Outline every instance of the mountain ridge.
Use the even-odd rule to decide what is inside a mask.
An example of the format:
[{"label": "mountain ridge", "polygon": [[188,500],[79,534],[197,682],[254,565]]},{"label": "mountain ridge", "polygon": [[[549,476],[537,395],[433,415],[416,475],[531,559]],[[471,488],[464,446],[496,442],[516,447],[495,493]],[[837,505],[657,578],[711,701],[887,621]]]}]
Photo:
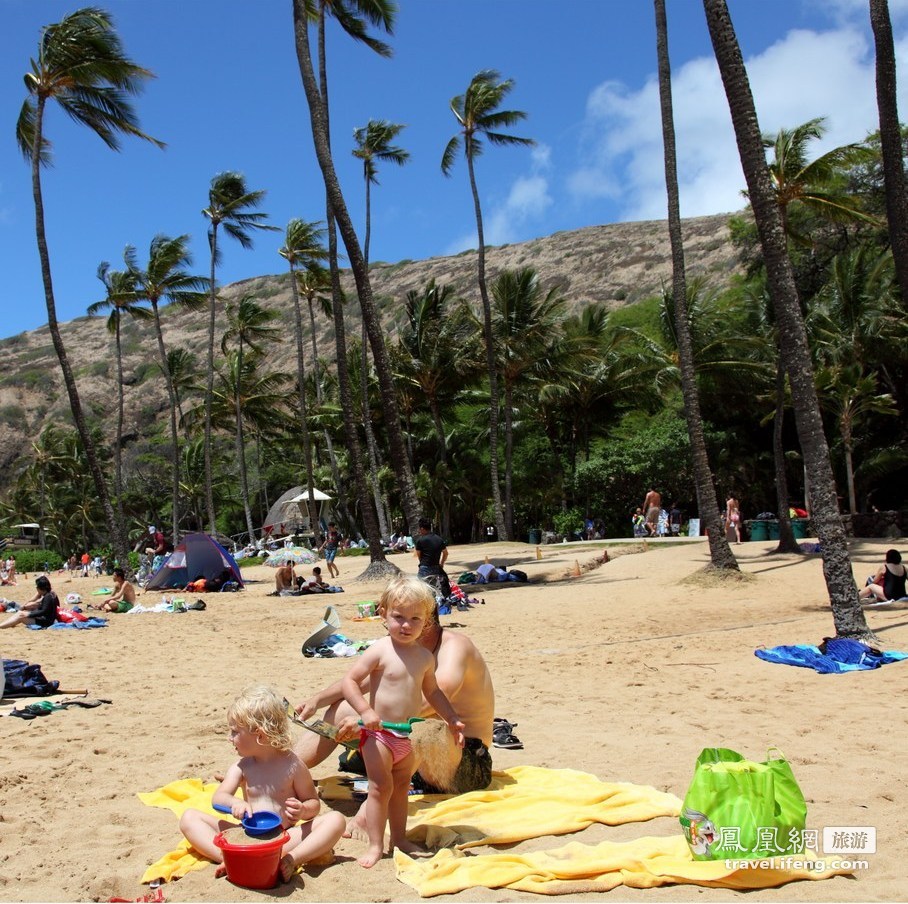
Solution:
[{"label": "mountain ridge", "polygon": [[[585,227],[517,243],[486,247],[488,283],[504,270],[530,266],[537,270],[545,289],[560,283],[571,313],[593,302],[614,310],[658,293],[671,282],[671,259],[666,221],[642,221]],[[8,488],[28,453],[30,444],[49,423],[72,424],[68,401],[47,325],[0,340],[0,466],[3,470],[0,487]],[[421,291],[429,280],[451,285],[457,294],[479,310],[475,248],[456,255],[369,265],[373,292],[386,336],[393,340],[407,319],[403,302],[409,290]],[[92,317],[85,315],[59,325],[87,414],[101,422],[109,440],[115,436],[117,371],[113,338],[106,330],[106,316]],[[158,355],[153,324],[127,320],[123,326],[123,357],[126,410],[125,435],[137,436],[147,431],[150,421],[165,416],[168,406],[163,379],[155,367]],[[729,235],[728,221],[731,213],[685,219],[682,224],[688,277],[701,276],[708,284],[721,286],[742,269]],[[224,303],[252,293],[266,308],[289,313],[284,323],[292,337],[290,273],[255,276],[221,287],[219,297]],[[197,349],[201,367],[207,345],[207,313],[166,308],[162,309],[162,327],[167,348]],[[348,297],[345,319],[349,335],[358,336],[361,323],[351,271],[344,269],[341,280]],[[294,373],[295,346],[293,341],[275,343],[269,351],[269,366]],[[333,323],[321,316],[317,323],[317,341],[325,356],[333,356]],[[218,336],[225,327],[224,304],[218,305]]]}]

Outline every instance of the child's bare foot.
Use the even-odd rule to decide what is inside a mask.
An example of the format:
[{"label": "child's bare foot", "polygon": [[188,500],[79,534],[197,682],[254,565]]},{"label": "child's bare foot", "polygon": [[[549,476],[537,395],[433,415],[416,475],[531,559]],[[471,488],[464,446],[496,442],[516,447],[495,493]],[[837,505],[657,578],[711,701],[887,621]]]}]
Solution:
[{"label": "child's bare foot", "polygon": [[216,865],[215,874],[215,878],[221,878],[225,876],[227,872],[226,867],[223,863]]},{"label": "child's bare foot", "polygon": [[281,858],[280,865],[280,871],[281,877],[284,882],[290,882],[296,874],[298,869],[298,865],[290,854],[286,854]]},{"label": "child's bare foot", "polygon": [[353,838],[363,841],[368,841],[368,835],[364,819],[361,813],[358,813],[349,819],[345,830],[342,837],[349,838]]},{"label": "child's bare foot", "polygon": [[378,862],[383,857],[383,850],[380,848],[376,848],[370,847],[364,855],[358,859],[359,865],[365,868],[370,868]]}]

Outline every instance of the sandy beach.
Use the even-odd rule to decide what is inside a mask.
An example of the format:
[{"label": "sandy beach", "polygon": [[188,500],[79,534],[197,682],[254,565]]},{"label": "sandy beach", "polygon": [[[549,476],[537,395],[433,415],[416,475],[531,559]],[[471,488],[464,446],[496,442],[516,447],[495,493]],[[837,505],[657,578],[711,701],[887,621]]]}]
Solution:
[{"label": "sandy beach", "polygon": [[[603,780],[640,783],[684,797],[701,748],[724,745],[761,761],[772,744],[787,754],[808,803],[808,827],[871,825],[877,828],[877,853],[856,877],[797,883],[750,894],[766,901],[879,901],[905,898],[904,847],[908,774],[908,663],[835,676],[761,661],[753,655],[755,647],[820,642],[834,633],[818,556],[769,556],[773,543],[752,542],[733,547],[746,577],[722,583],[697,574],[709,559],[704,541],[619,546],[596,543],[540,547],[511,543],[451,547],[447,570],[453,578],[487,560],[526,570],[531,583],[480,587],[470,591],[486,603],[442,618],[443,626],[469,634],[486,657],[496,686],[497,714],[516,723],[523,750],[493,750],[496,770],[526,764],[588,771]],[[180,842],[177,820],[170,811],[146,806],[135,796],[184,777],[211,781],[235,756],[227,738],[225,710],[243,685],[269,683],[295,703],[345,672],[344,659],[305,659],[300,648],[330,602],[339,609],[342,633],[362,640],[382,635],[380,622],[353,622],[357,603],[377,599],[382,585],[355,581],[367,560],[339,557],[343,595],[272,598],[273,571],[263,566],[244,569],[248,589],[237,594],[207,594],[205,611],[110,616],[104,629],[33,631],[21,627],[0,634],[2,657],[40,663],[48,678],[113,702],[93,709],[70,708],[30,721],[3,717],[0,783],[0,898],[4,901],[106,901],[113,897],[134,899],[149,891],[139,881],[147,867]],[[417,892],[398,881],[388,857],[367,872],[355,863],[364,843],[343,839],[334,865],[304,873],[305,884],[258,892],[236,887],[206,867],[162,888],[167,901],[254,901],[287,898],[326,901],[412,901]],[[586,843],[679,833],[677,819],[662,818],[640,825],[594,826],[570,836],[536,838],[508,848],[516,852],[548,850],[574,840]],[[690,885],[640,890],[617,888],[610,897],[629,901],[726,901],[741,893]],[[908,651],[908,610],[896,605],[866,613],[883,649]],[[859,582],[875,570],[893,541],[853,541],[853,561]],[[111,580],[50,575],[61,600],[75,590],[84,600]],[[478,887],[450,897],[466,901],[528,901],[532,894]],[[20,603],[34,593],[34,574],[1,592]],[[316,779],[337,773],[333,756],[314,771]],[[394,556],[394,563],[415,574],[413,557]],[[29,701],[2,701],[1,715]],[[160,601],[155,592],[139,598],[147,606]],[[611,561],[593,567],[607,547]]]}]

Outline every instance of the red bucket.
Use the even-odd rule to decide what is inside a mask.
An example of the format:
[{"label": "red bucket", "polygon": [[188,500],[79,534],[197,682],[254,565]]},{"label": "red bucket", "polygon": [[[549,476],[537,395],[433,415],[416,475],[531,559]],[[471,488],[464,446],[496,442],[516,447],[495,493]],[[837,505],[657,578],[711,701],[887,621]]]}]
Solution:
[{"label": "red bucket", "polygon": [[254,844],[238,844],[228,841],[225,832],[218,833],[214,839],[214,843],[223,853],[223,860],[228,879],[236,885],[252,889],[265,889],[274,887],[278,882],[282,848],[289,839],[288,833],[284,830],[278,837]]}]

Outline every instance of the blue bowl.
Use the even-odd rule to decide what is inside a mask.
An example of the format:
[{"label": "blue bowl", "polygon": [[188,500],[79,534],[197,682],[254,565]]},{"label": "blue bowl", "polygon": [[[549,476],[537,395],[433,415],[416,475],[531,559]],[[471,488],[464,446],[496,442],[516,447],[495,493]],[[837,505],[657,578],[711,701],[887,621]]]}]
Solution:
[{"label": "blue bowl", "polygon": [[258,811],[249,816],[244,817],[241,823],[247,834],[254,837],[261,836],[269,833],[280,827],[281,823],[281,817],[276,813],[269,811]]}]

